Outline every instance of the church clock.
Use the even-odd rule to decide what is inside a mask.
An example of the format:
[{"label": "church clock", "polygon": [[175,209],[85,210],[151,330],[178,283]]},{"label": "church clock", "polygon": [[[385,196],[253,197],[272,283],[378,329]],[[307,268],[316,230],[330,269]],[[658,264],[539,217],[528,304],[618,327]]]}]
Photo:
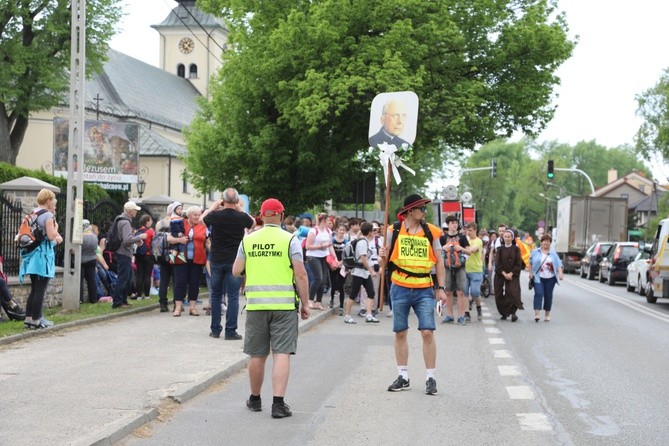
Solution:
[{"label": "church clock", "polygon": [[179,50],[184,54],[188,54],[192,52],[194,48],[194,42],[191,38],[187,37],[184,37],[179,41],[178,46]]}]

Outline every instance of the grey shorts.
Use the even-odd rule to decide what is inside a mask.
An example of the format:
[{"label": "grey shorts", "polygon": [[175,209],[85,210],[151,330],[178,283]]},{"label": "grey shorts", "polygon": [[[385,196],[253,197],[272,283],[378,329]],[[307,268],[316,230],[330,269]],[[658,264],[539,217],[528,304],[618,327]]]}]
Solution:
[{"label": "grey shorts", "polygon": [[245,330],[244,353],[254,357],[261,356],[268,356],[271,348],[272,353],[293,354],[296,352],[297,339],[298,335],[298,312],[295,310],[279,311],[272,311],[262,310],[260,311],[247,311]]},{"label": "grey shorts", "polygon": [[466,292],[467,284],[467,277],[466,270],[464,266],[457,269],[451,269],[446,266],[446,273],[445,284],[446,292],[453,292],[460,291],[464,293]]}]

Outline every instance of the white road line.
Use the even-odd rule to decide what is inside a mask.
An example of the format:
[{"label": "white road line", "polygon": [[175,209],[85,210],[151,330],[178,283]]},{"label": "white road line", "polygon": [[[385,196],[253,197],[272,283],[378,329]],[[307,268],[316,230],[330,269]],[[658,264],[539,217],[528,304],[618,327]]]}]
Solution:
[{"label": "white road line", "polygon": [[517,413],[516,415],[518,419],[520,424],[521,430],[540,431],[553,431],[552,426],[551,426],[547,415],[542,413]]},{"label": "white road line", "polygon": [[512,358],[512,357],[511,353],[507,350],[493,350],[494,356],[496,358]]},{"label": "white road line", "polygon": [[532,400],[536,398],[536,397],[532,389],[528,386],[507,386],[506,389],[510,399],[515,400]]},{"label": "white road line", "polygon": [[500,334],[501,332],[501,330],[497,328],[493,327],[486,327],[485,330],[486,333],[493,334]]},{"label": "white road line", "polygon": [[506,344],[505,340],[502,338],[488,338],[490,345],[502,345]]},{"label": "white road line", "polygon": [[644,306],[640,304],[601,290],[590,285],[576,282],[569,282],[572,283],[576,286],[588,291],[592,292],[604,298],[621,304],[642,313],[652,317],[663,322],[669,323],[669,316],[663,313]]},{"label": "white road line", "polygon": [[495,320],[489,319],[484,319],[482,322],[483,324],[492,325],[496,324],[497,322]]},{"label": "white road line", "polygon": [[517,376],[521,375],[521,372],[518,366],[498,366],[498,370],[501,376]]}]

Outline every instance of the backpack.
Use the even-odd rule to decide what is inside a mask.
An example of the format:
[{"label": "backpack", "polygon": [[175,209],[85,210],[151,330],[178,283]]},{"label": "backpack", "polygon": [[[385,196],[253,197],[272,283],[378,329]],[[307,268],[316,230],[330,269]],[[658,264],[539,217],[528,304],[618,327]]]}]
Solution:
[{"label": "backpack", "polygon": [[118,230],[118,224],[120,220],[126,220],[130,223],[130,219],[121,215],[116,217],[109,230],[107,234],[106,241],[106,250],[111,251],[115,251],[119,249],[122,243],[122,240],[119,235]]},{"label": "backpack", "polygon": [[170,249],[168,244],[167,239],[168,232],[164,231],[157,231],[151,242],[151,250],[154,257],[156,261],[160,264],[165,264],[169,263],[169,253]]},{"label": "backpack", "polygon": [[48,211],[44,209],[41,209],[36,212],[26,215],[21,224],[16,239],[19,248],[25,253],[32,252],[42,241],[46,235],[45,229],[39,226],[37,222],[39,216]]},{"label": "backpack", "polygon": [[344,247],[342,254],[342,262],[343,266],[347,269],[359,268],[363,267],[362,263],[356,260],[356,255],[355,257],[357,243],[363,238],[359,238],[352,241]]},{"label": "backpack", "polygon": [[466,260],[464,255],[461,251],[456,253],[454,249],[454,245],[459,245],[459,235],[454,236],[446,235],[446,244],[452,244],[450,251],[443,251],[444,256],[445,264],[447,268],[455,270],[460,268],[465,265]]},{"label": "backpack", "polygon": [[[430,276],[430,273],[422,274],[413,273],[400,267],[389,261],[386,270],[386,274],[390,277],[393,271],[398,271],[408,276],[421,278]],[[390,249],[388,253],[388,259],[390,259],[401,228],[402,221],[398,221],[393,224],[393,233],[391,241]],[[421,225],[424,235],[428,240],[428,244],[431,246],[433,242],[433,236],[427,224],[423,221],[421,221]]]},{"label": "backpack", "polygon": [[[145,241],[142,241],[142,243],[136,247],[135,252],[136,255],[142,256],[147,255],[148,251],[149,251],[149,247]],[[136,235],[140,235],[146,232],[147,231],[143,229],[139,229],[135,234]]]}]

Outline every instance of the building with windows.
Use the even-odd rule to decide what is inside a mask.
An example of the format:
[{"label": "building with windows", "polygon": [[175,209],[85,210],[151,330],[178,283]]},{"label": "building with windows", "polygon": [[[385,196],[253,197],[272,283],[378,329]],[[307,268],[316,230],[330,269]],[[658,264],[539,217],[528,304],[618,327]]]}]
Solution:
[{"label": "building with windows", "polygon": [[[215,194],[199,195],[183,178],[185,166],[180,157],[186,150],[182,131],[190,125],[198,109],[197,99],[209,95],[209,80],[222,65],[221,59],[226,43],[228,31],[222,20],[198,10],[195,0],[177,0],[178,4],[161,23],[152,26],[158,33],[160,41],[160,67],[155,67],[114,50],[109,50],[108,59],[101,72],[93,75],[86,81],[85,90],[86,120],[131,122],[139,124],[139,176],[146,184],[143,197],[166,196],[186,204],[206,205],[207,201],[217,198]],[[54,163],[54,118],[70,118],[66,95],[63,106],[33,114],[17,160],[19,166],[52,172]],[[130,184],[129,196],[137,197],[136,184]]]}]

